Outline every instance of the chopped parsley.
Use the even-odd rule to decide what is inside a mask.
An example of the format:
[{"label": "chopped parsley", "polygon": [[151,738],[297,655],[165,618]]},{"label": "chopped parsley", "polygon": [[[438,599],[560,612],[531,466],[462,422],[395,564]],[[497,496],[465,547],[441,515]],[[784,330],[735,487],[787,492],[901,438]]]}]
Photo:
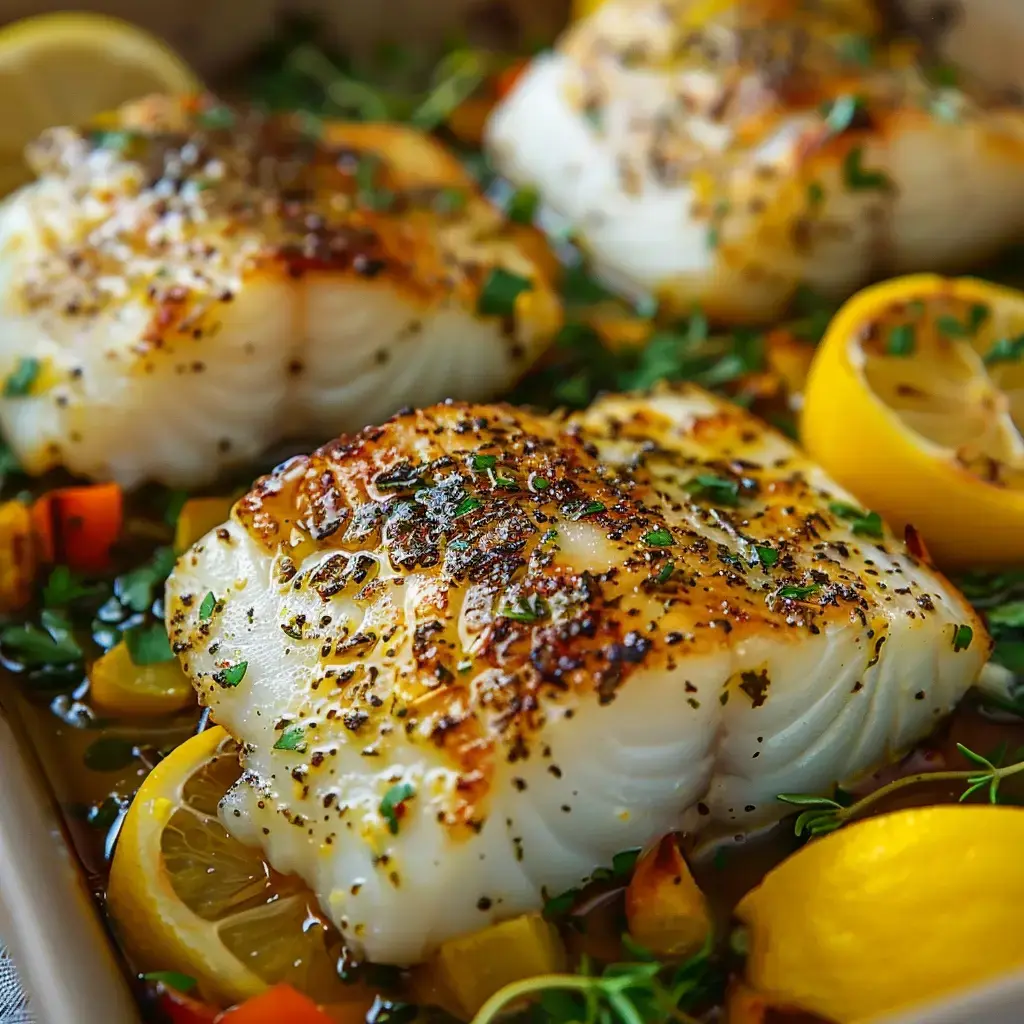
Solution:
[{"label": "chopped parsley", "polygon": [[530,484],[533,489],[537,491],[544,491],[550,487],[550,482],[546,477],[535,475],[530,478]]},{"label": "chopped parsley", "polygon": [[504,605],[499,611],[500,615],[511,620],[526,623],[535,623],[550,616],[550,610],[546,602],[537,594],[517,597],[514,603]]},{"label": "chopped parsley", "polygon": [[103,588],[99,585],[91,585],[85,583],[65,565],[59,565],[53,569],[44,588],[42,601],[45,608],[59,608],[72,603],[82,598],[96,596]]},{"label": "chopped parsley", "polygon": [[1012,338],[1001,338],[995,341],[983,358],[985,365],[990,366],[1005,362],[1018,362],[1024,354],[1024,333]]},{"label": "chopped parsley", "polygon": [[674,562],[669,561],[662,566],[655,579],[656,583],[661,584],[668,582],[675,570]]},{"label": "chopped parsley", "polygon": [[533,286],[528,279],[495,266],[491,271],[483,285],[478,299],[477,310],[483,316],[511,316],[514,312],[516,299],[521,293],[532,290]]},{"label": "chopped parsley", "polygon": [[433,205],[434,210],[442,215],[452,215],[460,212],[466,207],[468,200],[467,194],[464,190],[452,187],[448,187],[439,190],[434,198]]},{"label": "chopped parsley", "polygon": [[647,545],[653,547],[667,547],[673,545],[673,538],[670,531],[664,528],[660,528],[651,531],[643,536],[643,542]]},{"label": "chopped parsley", "polygon": [[165,628],[160,623],[149,626],[142,626],[125,630],[123,634],[124,640],[133,664],[140,666],[169,662],[175,660]]},{"label": "chopped parsley", "polygon": [[399,834],[399,820],[404,812],[404,802],[415,796],[415,789],[411,784],[402,782],[394,785],[384,795],[379,806],[379,812],[388,824],[389,831],[393,834]]},{"label": "chopped parsley", "polygon": [[483,503],[478,499],[469,495],[461,501],[455,509],[453,514],[455,518],[460,518],[481,507]]},{"label": "chopped parsley", "polygon": [[915,349],[916,340],[915,327],[911,324],[903,324],[895,327],[890,331],[886,347],[887,354],[899,357],[904,357],[912,355]]},{"label": "chopped parsley", "polygon": [[475,470],[485,470],[494,467],[497,463],[498,459],[496,455],[473,455],[471,461],[472,468]]},{"label": "chopped parsley", "polygon": [[829,506],[830,511],[840,518],[850,521],[852,532],[856,535],[869,536],[878,539],[883,537],[884,525],[880,515],[876,512],[862,510],[856,506],[843,502],[832,502]]},{"label": "chopped parsley", "polygon": [[807,191],[807,200],[812,209],[815,209],[821,205],[825,197],[824,187],[818,181],[813,181],[808,184]]},{"label": "chopped parsley", "polygon": [[145,612],[150,608],[154,600],[156,590],[163,585],[173,568],[176,560],[173,550],[167,546],[156,549],[150,562],[124,574],[115,580],[115,594],[121,604],[135,612]]},{"label": "chopped parsley", "polygon": [[802,600],[814,595],[820,590],[820,584],[816,583],[802,586],[800,585],[789,585],[781,587],[777,592],[778,596],[785,599]]},{"label": "chopped parsley", "polygon": [[208,621],[212,616],[216,607],[217,600],[213,592],[208,592],[201,604],[199,610],[199,615],[200,621]]},{"label": "chopped parsley", "polygon": [[198,980],[188,975],[173,971],[156,971],[143,974],[141,979],[166,986],[182,993],[187,993],[196,987]]},{"label": "chopped parsley", "polygon": [[0,644],[17,658],[26,668],[37,667],[71,665],[83,659],[83,652],[72,634],[70,623],[60,614],[51,610],[44,610],[40,617],[41,627],[31,623],[9,626],[0,631]]},{"label": "chopped parsley", "polygon": [[529,225],[533,223],[539,204],[539,193],[534,187],[523,187],[515,191],[507,204],[506,213],[510,220],[517,223]]},{"label": "chopped parsley", "polygon": [[890,190],[893,184],[888,175],[881,171],[872,171],[863,167],[863,151],[861,147],[854,147],[847,154],[843,162],[844,183],[851,191],[880,190]]},{"label": "chopped parsley", "polygon": [[954,316],[946,314],[938,317],[936,323],[938,330],[947,337],[958,338],[965,338],[974,336],[987,319],[990,313],[989,307],[981,304],[973,304],[966,321],[961,321]]},{"label": "chopped parsley", "polygon": [[606,511],[606,507],[603,503],[595,501],[587,502],[580,501],[564,508],[562,511],[571,521],[578,521],[586,517]]},{"label": "chopped parsley", "polygon": [[739,483],[733,480],[712,474],[699,474],[687,484],[687,489],[694,497],[707,500],[713,504],[734,507],[739,505]]},{"label": "chopped parsley", "polygon": [[754,547],[758,557],[759,563],[765,568],[770,568],[777,564],[779,557],[778,551],[770,547],[758,545]]},{"label": "chopped parsley", "polygon": [[973,639],[973,630],[971,626],[966,624],[960,624],[955,627],[953,637],[953,650],[957,653],[969,648]]},{"label": "chopped parsley", "polygon": [[236,120],[234,112],[228,106],[218,105],[202,111],[198,114],[196,120],[201,127],[209,129],[230,129],[235,126]]},{"label": "chopped parsley", "polygon": [[287,727],[281,734],[273,745],[273,749],[282,750],[293,751],[301,753],[306,749],[305,734],[304,728],[300,723]]},{"label": "chopped parsley", "polygon": [[41,372],[42,364],[39,359],[32,357],[22,357],[15,368],[6,379],[3,386],[3,396],[8,398],[17,397],[23,397],[29,395]]},{"label": "chopped parsley", "polygon": [[214,680],[221,685],[227,687],[235,687],[239,685],[246,673],[248,663],[245,661],[241,661],[214,674]]}]

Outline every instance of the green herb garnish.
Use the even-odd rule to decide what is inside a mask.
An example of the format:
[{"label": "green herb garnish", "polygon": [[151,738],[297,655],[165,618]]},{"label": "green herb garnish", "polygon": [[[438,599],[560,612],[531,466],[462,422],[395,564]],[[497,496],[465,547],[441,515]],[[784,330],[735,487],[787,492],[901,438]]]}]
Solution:
[{"label": "green herb garnish", "polygon": [[511,316],[514,312],[516,299],[522,293],[532,290],[533,286],[528,279],[495,266],[491,271],[480,292],[477,309],[480,314],[486,316]]},{"label": "green herb garnish", "polygon": [[164,583],[174,567],[176,556],[170,547],[161,547],[156,550],[148,564],[132,570],[117,578],[115,582],[115,594],[121,604],[135,612],[146,612],[153,604],[155,593]]},{"label": "green herb garnish", "polygon": [[863,151],[861,147],[854,147],[847,154],[843,163],[844,181],[848,188],[853,191],[876,190],[888,190],[892,188],[892,181],[884,172],[868,170],[863,167]]},{"label": "green herb garnish", "polygon": [[675,567],[673,562],[669,561],[662,566],[655,578],[655,582],[658,584],[664,584],[669,580],[675,571]]},{"label": "green herb garnish", "polygon": [[777,592],[778,596],[785,599],[799,600],[803,600],[816,594],[821,588],[820,584],[815,583],[807,585],[789,585],[781,587]]},{"label": "green herb garnish", "polygon": [[303,725],[299,724],[294,724],[285,729],[273,745],[273,749],[281,750],[294,751],[301,753],[306,749],[305,732]]},{"label": "green herb garnish", "polygon": [[960,624],[955,627],[953,637],[953,649],[956,654],[969,648],[973,639],[973,631],[972,627],[966,624]]},{"label": "green herb garnish", "polygon": [[989,308],[981,304],[974,304],[971,308],[967,320],[962,322],[954,316],[947,314],[939,316],[936,321],[936,326],[943,335],[953,338],[965,338],[974,336],[987,319],[990,312]]},{"label": "green herb garnish", "polygon": [[142,666],[173,661],[174,655],[165,628],[160,624],[136,627],[124,631],[123,637],[133,664]]},{"label": "green herb garnish", "polygon": [[379,812],[388,824],[389,831],[393,834],[399,834],[399,819],[404,811],[404,802],[415,796],[415,787],[408,783],[398,783],[390,788],[385,794],[379,806]]},{"label": "green herb garnish", "polygon": [[454,518],[459,518],[464,516],[477,509],[481,508],[483,503],[478,499],[471,496],[466,496],[456,507],[453,514]]},{"label": "green herb garnish", "polygon": [[10,375],[6,378],[3,388],[3,396],[10,398],[28,396],[38,378],[43,365],[39,359],[32,357],[22,357]]},{"label": "green herb garnish", "polygon": [[182,993],[187,993],[196,987],[197,979],[179,972],[171,971],[154,971],[141,975],[143,980],[164,985]]},{"label": "green herb garnish", "polygon": [[72,635],[70,623],[61,615],[51,610],[44,610],[40,617],[41,627],[30,623],[5,627],[0,634],[0,644],[15,656],[26,668],[75,664],[83,658],[83,652]]},{"label": "green herb garnish", "polygon": [[915,327],[911,324],[903,324],[895,327],[890,331],[886,347],[886,353],[893,356],[904,357],[912,355],[915,349],[916,336]]},{"label": "green herb garnish", "polygon": [[485,470],[494,467],[497,463],[498,459],[496,455],[473,455],[471,461],[472,468],[475,470]]},{"label": "green herb garnish", "polygon": [[53,609],[66,606],[82,598],[93,597],[102,591],[102,586],[97,584],[87,584],[66,566],[60,564],[52,570],[44,589],[42,598],[44,607]]},{"label": "green herb garnish", "polygon": [[530,595],[517,597],[513,603],[502,606],[499,611],[500,615],[511,620],[526,623],[535,623],[550,616],[550,610],[546,602],[538,595],[532,594]]},{"label": "green herb garnish", "polygon": [[516,190],[511,197],[506,208],[506,213],[509,219],[517,223],[529,225],[533,223],[540,201],[539,193],[535,188],[527,186]]},{"label": "green herb garnish", "polygon": [[736,481],[711,474],[699,474],[687,483],[687,489],[691,495],[697,498],[706,500],[713,504],[734,507],[739,505],[739,485]]},{"label": "green herb garnish", "polygon": [[643,542],[650,547],[667,547],[673,545],[673,537],[669,530],[663,528],[659,528],[649,532],[643,536]]},{"label": "green herb garnish", "polygon": [[569,506],[562,510],[569,520],[578,521],[586,517],[606,511],[606,507],[603,503],[596,501],[589,502],[579,502]]},{"label": "green herb garnish", "polygon": [[770,568],[777,564],[779,557],[778,551],[770,547],[758,545],[754,547],[758,557],[759,563],[765,568]]},{"label": "green herb garnish", "polygon": [[1024,333],[1013,338],[1001,338],[995,341],[983,358],[985,365],[990,366],[1005,362],[1019,362],[1024,352]]},{"label": "green herb garnish", "polygon": [[869,536],[878,539],[884,536],[884,525],[879,513],[863,510],[846,502],[832,502],[829,506],[830,511],[837,516],[850,521],[852,532],[857,535]]},{"label": "green herb garnish", "polygon": [[199,610],[199,617],[200,621],[208,621],[212,616],[216,608],[217,600],[213,592],[208,592],[201,604]]},{"label": "green herb garnish", "polygon": [[236,687],[242,680],[246,673],[248,663],[245,661],[241,661],[214,674],[215,681],[226,687]]}]

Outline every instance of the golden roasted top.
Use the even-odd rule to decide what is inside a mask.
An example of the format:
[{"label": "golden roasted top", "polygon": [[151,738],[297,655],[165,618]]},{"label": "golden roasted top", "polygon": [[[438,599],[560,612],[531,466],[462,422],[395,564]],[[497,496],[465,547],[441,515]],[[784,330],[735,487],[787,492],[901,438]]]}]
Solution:
[{"label": "golden roasted top", "polygon": [[90,129],[52,128],[30,147],[28,158],[39,180],[31,196],[33,222],[44,227],[41,243],[25,250],[20,292],[27,309],[83,317],[137,297],[154,305],[147,341],[156,342],[173,325],[201,322],[205,310],[232,299],[244,281],[259,273],[299,278],[311,273],[389,280],[422,304],[458,302],[473,308],[490,273],[497,266],[542,288],[552,267],[539,237],[508,221],[482,197],[471,178],[439,144],[411,129],[390,125],[326,124],[298,116],[273,116],[229,108],[209,98],[152,98],[128,106]]},{"label": "golden roasted top", "polygon": [[[864,634],[877,659],[896,615],[925,623],[937,611],[928,587],[934,576],[867,510],[857,508],[788,442],[750,415],[691,388],[648,396],[612,397],[566,421],[501,406],[444,405],[406,414],[282,465],[235,505],[229,528],[211,534],[181,561],[168,597],[170,638],[205,702],[217,705],[235,657],[245,657],[248,643],[304,650],[313,673],[278,728],[303,720],[311,749],[337,715],[352,723],[360,743],[385,758],[394,733],[439,744],[462,774],[460,821],[474,817],[497,761],[527,757],[544,726],[592,701],[608,705],[636,675],[686,678],[686,660],[759,641],[789,644],[845,624]],[[260,568],[199,615],[203,595],[188,588],[191,566],[205,580],[214,566],[227,565],[224,578],[243,572],[233,556],[245,534]],[[771,679],[747,670],[726,681],[716,699],[764,702]],[[220,619],[225,607],[250,604],[249,621]],[[983,629],[964,606],[964,626],[984,645]],[[275,593],[272,603],[253,604],[248,587]],[[259,619],[270,607],[279,620],[271,626]]]}]

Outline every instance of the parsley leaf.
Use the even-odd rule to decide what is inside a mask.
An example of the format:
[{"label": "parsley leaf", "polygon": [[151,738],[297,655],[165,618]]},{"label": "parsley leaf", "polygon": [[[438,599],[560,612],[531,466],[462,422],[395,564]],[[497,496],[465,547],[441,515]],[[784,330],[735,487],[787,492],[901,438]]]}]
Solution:
[{"label": "parsley leaf", "polygon": [[960,624],[955,627],[953,637],[953,649],[955,653],[968,649],[973,641],[973,631],[972,627],[966,624]]},{"label": "parsley leaf", "polygon": [[217,601],[215,596],[212,591],[207,593],[202,602],[199,609],[199,615],[200,621],[208,621],[212,616],[216,607]]},{"label": "parsley leaf", "polygon": [[82,598],[95,596],[102,590],[102,586],[95,584],[86,584],[65,565],[59,565],[53,569],[44,588],[42,599],[45,608],[59,608],[72,603]]},{"label": "parsley leaf", "polygon": [[57,666],[74,664],[83,658],[83,652],[71,633],[70,623],[61,615],[51,610],[44,610],[40,618],[42,628],[31,623],[10,626],[0,631],[0,644],[14,654],[19,662],[27,668],[47,666]]},{"label": "parsley leaf", "polygon": [[500,615],[511,620],[526,623],[534,623],[546,618],[550,615],[550,610],[544,599],[535,593],[524,597],[520,595],[513,604],[505,604],[499,611]]},{"label": "parsley leaf", "polygon": [[785,599],[802,600],[814,595],[820,590],[820,584],[815,583],[804,586],[796,585],[789,585],[781,587],[777,592],[778,596]]},{"label": "parsley leaf", "polygon": [[415,789],[410,783],[399,783],[392,786],[384,795],[379,806],[379,812],[388,824],[389,831],[393,834],[399,834],[399,819],[404,812],[404,802],[415,796]]},{"label": "parsley leaf", "polygon": [[839,517],[850,521],[853,534],[868,536],[878,539],[882,538],[884,534],[884,524],[879,514],[875,512],[865,511],[848,503],[842,502],[832,502],[829,506],[831,512]]},{"label": "parsley leaf", "polygon": [[517,297],[524,292],[532,290],[533,286],[528,279],[495,266],[491,271],[480,291],[477,307],[478,312],[485,316],[509,316],[513,314]]},{"label": "parsley leaf", "polygon": [[847,154],[843,162],[844,182],[851,191],[878,190],[890,190],[893,186],[892,180],[883,172],[865,169],[862,164],[863,156],[863,151],[861,147],[854,147]]},{"label": "parsley leaf", "polygon": [[143,980],[161,984],[182,993],[187,993],[196,987],[198,980],[188,975],[173,971],[155,971],[142,974]]},{"label": "parsley leaf", "polygon": [[913,324],[902,324],[893,328],[890,332],[886,347],[887,354],[900,357],[905,357],[914,353],[916,341],[915,330]]},{"label": "parsley leaf", "polygon": [[1018,362],[1024,354],[1024,333],[1012,338],[1001,338],[995,341],[983,358],[985,365],[990,366],[1005,362]]},{"label": "parsley leaf", "polygon": [[150,626],[135,627],[124,631],[123,637],[133,664],[140,666],[169,662],[175,659],[165,628],[161,624],[157,623]]},{"label": "parsley leaf", "polygon": [[710,474],[699,474],[687,484],[687,489],[694,497],[707,500],[713,504],[734,507],[739,505],[739,485],[736,481]]},{"label": "parsley leaf", "polygon": [[8,398],[17,397],[24,397],[30,394],[32,388],[38,378],[42,368],[41,360],[31,357],[22,357],[15,368],[6,379],[3,386],[3,396]]},{"label": "parsley leaf", "polygon": [[246,673],[248,663],[245,661],[241,661],[214,674],[214,680],[224,687],[235,687],[239,685]]},{"label": "parsley leaf", "polygon": [[645,544],[652,547],[667,547],[673,545],[673,537],[669,530],[662,528],[658,528],[645,534],[642,539]]},{"label": "parsley leaf", "polygon": [[770,568],[777,564],[779,557],[779,552],[771,547],[756,545],[755,550],[757,554],[759,563],[765,568]]},{"label": "parsley leaf", "polygon": [[150,608],[154,600],[154,592],[163,585],[173,568],[176,560],[173,550],[167,546],[156,549],[150,562],[124,574],[115,580],[115,594],[122,605],[136,612],[144,612]]},{"label": "parsley leaf", "polygon": [[507,217],[514,222],[527,225],[533,224],[539,204],[539,193],[535,188],[527,186],[516,190],[511,197],[506,208]]},{"label": "parsley leaf", "polygon": [[475,497],[469,496],[462,500],[455,509],[453,514],[454,518],[460,518],[481,507],[483,503]]},{"label": "parsley leaf", "polygon": [[293,751],[300,753],[304,752],[306,748],[304,725],[298,724],[294,724],[285,729],[273,745],[273,749]]}]

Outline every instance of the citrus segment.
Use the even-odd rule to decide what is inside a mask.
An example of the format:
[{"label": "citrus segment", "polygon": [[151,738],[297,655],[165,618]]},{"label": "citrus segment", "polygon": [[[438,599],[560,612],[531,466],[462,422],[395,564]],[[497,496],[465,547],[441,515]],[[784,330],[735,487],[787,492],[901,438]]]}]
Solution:
[{"label": "citrus segment", "polygon": [[978,280],[921,275],[898,279],[864,290],[848,302],[834,318],[815,357],[805,391],[801,433],[806,449],[829,473],[898,529],[912,523],[922,534],[937,563],[950,567],[994,565],[1024,558],[1024,294]]},{"label": "citrus segment", "polygon": [[134,800],[118,840],[108,892],[110,914],[134,966],[141,970],[172,970],[195,977],[204,996],[222,1004],[239,1002],[277,982],[286,982],[321,1003],[344,1004],[365,999],[366,991],[340,982],[336,968],[341,949],[340,937],[317,916],[308,890],[297,880],[271,872],[258,853],[233,839],[218,821],[217,808],[220,798],[239,775],[237,751],[225,731],[216,727],[189,739],[153,769]]},{"label": "citrus segment", "polygon": [[0,123],[0,195],[27,181],[30,175],[22,154],[24,147],[49,126],[78,125],[127,101],[155,92],[194,92],[202,88],[195,75],[175,53],[153,36],[123,21],[96,14],[62,12],[27,18],[0,30],[0,101],[6,114]]},{"label": "citrus segment", "polygon": [[862,1022],[960,990],[1024,965],[1024,936],[1016,921],[1024,896],[1024,876],[1017,853],[1024,841],[1024,810],[1010,807],[950,805],[896,812],[855,824],[805,846],[772,871],[739,904],[735,913],[748,929],[747,984],[771,1005],[809,1011],[841,1024]]}]

